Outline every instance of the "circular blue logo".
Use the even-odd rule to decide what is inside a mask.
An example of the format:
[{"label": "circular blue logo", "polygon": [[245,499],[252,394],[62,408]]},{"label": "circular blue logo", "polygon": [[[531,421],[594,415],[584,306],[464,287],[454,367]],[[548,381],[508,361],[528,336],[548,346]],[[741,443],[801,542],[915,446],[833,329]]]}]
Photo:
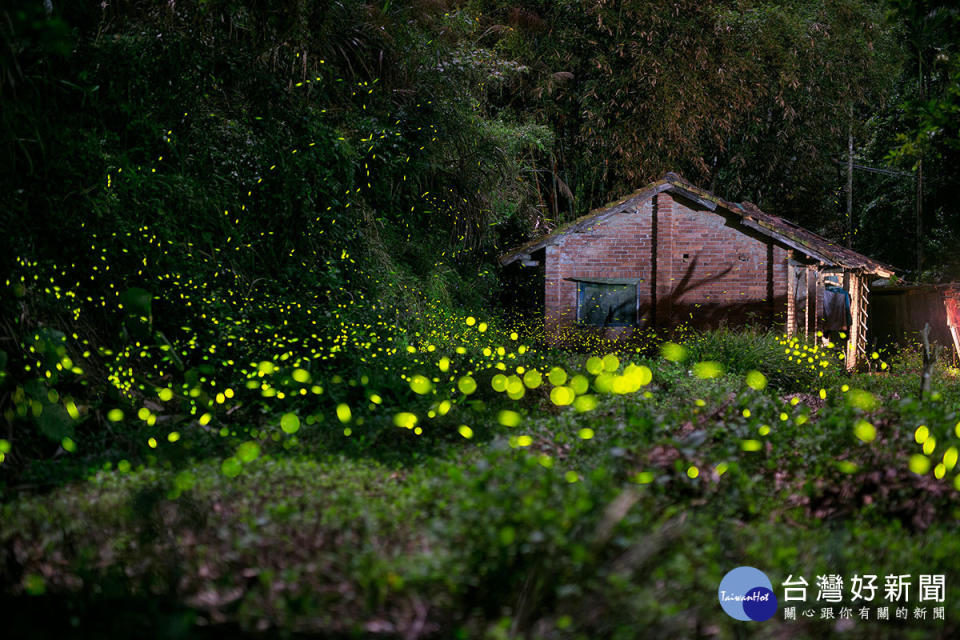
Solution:
[{"label": "circular blue logo", "polygon": [[770,580],[764,573],[754,567],[742,566],[729,571],[721,581],[718,590],[718,598],[724,611],[733,618],[744,621],[766,621],[776,614],[778,603]]}]

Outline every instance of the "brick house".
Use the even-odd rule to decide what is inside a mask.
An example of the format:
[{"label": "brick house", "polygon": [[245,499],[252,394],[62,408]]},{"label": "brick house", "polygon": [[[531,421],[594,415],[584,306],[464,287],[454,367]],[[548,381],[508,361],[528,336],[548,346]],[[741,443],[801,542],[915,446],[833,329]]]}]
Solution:
[{"label": "brick house", "polygon": [[548,334],[557,337],[568,331],[591,331],[610,337],[628,337],[639,328],[665,328],[684,323],[697,329],[750,322],[783,327],[788,334],[814,335],[823,325],[824,285],[839,284],[848,294],[851,320],[848,362],[853,363],[866,351],[867,288],[871,279],[893,275],[890,268],[776,216],[764,213],[751,203],[728,202],[670,172],[664,178],[526,244],[511,250],[499,258],[502,265],[544,288],[542,302]]}]

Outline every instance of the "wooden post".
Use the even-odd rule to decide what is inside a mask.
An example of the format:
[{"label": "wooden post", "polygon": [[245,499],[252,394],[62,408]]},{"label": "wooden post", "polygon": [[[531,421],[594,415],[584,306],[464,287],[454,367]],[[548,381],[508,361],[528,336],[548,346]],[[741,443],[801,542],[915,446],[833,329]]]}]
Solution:
[{"label": "wooden post", "polygon": [[794,268],[791,262],[793,254],[793,250],[787,250],[786,254],[787,268],[787,322],[786,334],[788,338],[792,338],[796,330],[795,288],[795,279]]},{"label": "wooden post", "polygon": [[814,343],[818,342],[818,333],[821,333],[821,317],[823,314],[823,299],[824,293],[823,272],[815,268],[813,282],[814,280],[813,295],[814,299],[813,308],[813,327],[812,331],[813,335]]},{"label": "wooden post", "polygon": [[858,288],[860,292],[859,301],[859,310],[857,352],[857,361],[861,358],[867,359],[867,344],[868,324],[869,302],[869,281],[864,273],[858,279]]},{"label": "wooden post", "polygon": [[847,330],[848,338],[846,348],[846,369],[851,370],[856,366],[858,357],[859,324],[861,309],[861,295],[860,278],[857,274],[851,273],[849,279],[849,291],[851,299],[851,325]]},{"label": "wooden post", "polygon": [[811,337],[816,337],[817,317],[817,271],[815,266],[808,266],[807,271],[806,285],[807,289],[806,312],[806,334],[805,338],[809,341]]}]

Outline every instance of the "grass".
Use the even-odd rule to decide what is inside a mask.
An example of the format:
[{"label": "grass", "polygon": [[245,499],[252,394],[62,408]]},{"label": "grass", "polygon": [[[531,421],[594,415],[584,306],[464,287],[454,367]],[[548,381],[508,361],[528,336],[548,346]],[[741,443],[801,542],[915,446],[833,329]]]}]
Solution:
[{"label": "grass", "polygon": [[[904,354],[883,373],[829,374],[823,395],[807,381],[771,375],[764,387],[735,365],[758,339],[730,332],[688,341],[688,353],[720,362],[718,377],[699,377],[695,361],[639,360],[653,371],[652,382],[633,393],[595,393],[596,407],[583,411],[551,402],[550,383],[529,390],[521,403],[489,390],[490,378],[477,377],[483,387],[449,424],[439,419],[434,428],[455,433],[456,421],[470,421],[474,438],[438,436],[429,455],[381,458],[348,449],[331,455],[324,438],[289,452],[279,447],[241,458],[241,473],[226,473],[222,457],[124,472],[102,471],[46,494],[4,503],[0,531],[5,592],[19,607],[71,611],[59,627],[51,621],[48,633],[109,631],[118,621],[104,611],[104,602],[119,602],[148,618],[166,622],[141,629],[148,637],[193,637],[213,628],[251,634],[267,630],[335,637],[552,638],[717,637],[806,637],[837,633],[837,621],[776,619],[747,628],[723,614],[714,595],[724,573],[739,565],[755,566],[769,574],[779,598],[787,575],[805,575],[814,598],[817,575],[900,574],[946,574],[945,621],[855,622],[843,637],[949,637],[957,632],[960,589],[951,583],[958,557],[958,513],[952,472],[937,480],[933,466],[956,441],[960,388],[945,367],[937,377],[934,397],[920,402],[906,394],[918,378],[914,356]],[[770,335],[753,364],[772,373],[793,362]],[[922,423],[937,440],[934,450],[924,457],[915,433]],[[573,375],[585,357],[548,352]],[[909,470],[917,455],[933,462],[924,474]],[[521,424],[506,426],[500,411],[517,409]],[[863,420],[873,425],[873,439],[854,429]]]}]

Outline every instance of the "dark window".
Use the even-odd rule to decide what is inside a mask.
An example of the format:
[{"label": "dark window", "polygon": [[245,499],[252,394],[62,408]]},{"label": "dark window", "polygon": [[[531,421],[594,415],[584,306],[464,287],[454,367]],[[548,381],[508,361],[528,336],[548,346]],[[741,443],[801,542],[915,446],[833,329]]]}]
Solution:
[{"label": "dark window", "polygon": [[631,326],[636,324],[637,312],[637,285],[633,283],[629,284],[608,284],[589,282],[578,282],[578,322],[585,324],[599,326]]}]

